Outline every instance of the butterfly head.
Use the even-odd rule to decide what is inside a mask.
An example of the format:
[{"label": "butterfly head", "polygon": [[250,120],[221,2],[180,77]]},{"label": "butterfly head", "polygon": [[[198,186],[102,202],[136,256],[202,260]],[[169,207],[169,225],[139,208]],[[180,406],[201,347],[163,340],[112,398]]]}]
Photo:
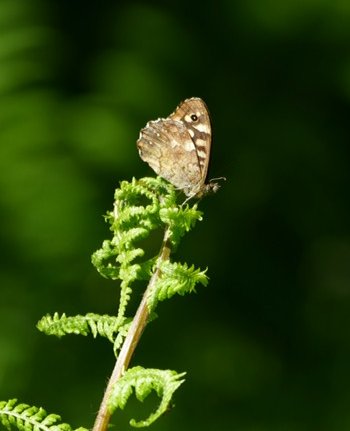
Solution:
[{"label": "butterfly head", "polygon": [[210,180],[207,184],[203,184],[199,191],[192,197],[201,198],[209,194],[215,193],[220,189],[221,185],[217,182],[215,181],[220,180],[226,180],[226,178],[225,177],[221,177],[219,178],[215,178]]}]

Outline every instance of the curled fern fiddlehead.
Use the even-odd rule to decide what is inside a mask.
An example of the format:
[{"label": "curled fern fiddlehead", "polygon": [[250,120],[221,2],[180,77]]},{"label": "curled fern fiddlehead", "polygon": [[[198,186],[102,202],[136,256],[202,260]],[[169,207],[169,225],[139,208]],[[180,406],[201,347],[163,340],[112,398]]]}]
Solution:
[{"label": "curled fern fiddlehead", "polygon": [[[108,278],[121,280],[121,286],[120,301],[118,313],[118,318],[123,319],[132,291],[131,285],[137,279],[145,279],[149,274],[154,263],[154,257],[143,261],[139,260],[145,255],[144,249],[136,245],[138,241],[144,239],[154,230],[162,226],[159,214],[160,209],[175,203],[176,196],[171,186],[161,179],[145,178],[136,182],[134,178],[131,183],[123,181],[115,193],[114,210],[108,213],[106,219],[109,223],[113,236],[111,240],[104,240],[102,247],[92,255],[92,262],[100,273],[102,275]],[[159,193],[162,193],[162,199],[159,198]]]},{"label": "curled fern fiddlehead", "polygon": [[136,397],[139,401],[143,401],[148,396],[152,390],[156,391],[157,395],[162,399],[156,411],[151,414],[147,419],[138,421],[131,419],[130,424],[135,427],[143,427],[148,426],[167,410],[173,394],[178,387],[185,381],[181,380],[185,373],[179,373],[169,370],[145,369],[139,366],[127,370],[123,377],[118,380],[112,390],[109,402],[109,408],[112,412],[118,408],[123,409],[128,399],[131,395],[134,389]]}]

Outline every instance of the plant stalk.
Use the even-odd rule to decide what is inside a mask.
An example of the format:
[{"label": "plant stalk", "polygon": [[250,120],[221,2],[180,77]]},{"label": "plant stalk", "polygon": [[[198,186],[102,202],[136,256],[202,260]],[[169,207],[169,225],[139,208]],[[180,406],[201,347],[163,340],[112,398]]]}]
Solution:
[{"label": "plant stalk", "polygon": [[171,249],[169,237],[170,233],[169,227],[165,232],[162,245],[157,261],[155,270],[143,295],[143,297],[138,308],[117,359],[111,376],[108,383],[94,424],[93,431],[106,431],[110,420],[111,414],[108,409],[108,402],[111,391],[118,379],[124,374],[128,367],[137,345],[148,322],[149,312],[147,302],[149,292],[153,287],[161,274],[160,267],[163,262],[169,259]]}]

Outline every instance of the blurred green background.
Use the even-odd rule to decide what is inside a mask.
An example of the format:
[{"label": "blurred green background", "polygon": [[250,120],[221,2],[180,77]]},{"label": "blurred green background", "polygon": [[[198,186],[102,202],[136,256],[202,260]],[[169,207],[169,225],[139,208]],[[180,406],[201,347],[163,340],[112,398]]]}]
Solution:
[{"label": "blurred green background", "polygon": [[[350,2],[346,0],[251,0],[115,2],[0,0],[0,206],[1,210],[0,331],[0,399],[16,398],[60,414],[73,425],[91,427],[108,377],[113,366],[113,356],[107,341],[73,336],[60,340],[39,334],[34,325],[46,312],[87,313],[114,313],[117,302],[115,284],[100,277],[90,263],[90,255],[110,233],[101,216],[112,206],[113,193],[120,180],[154,174],[137,154],[135,142],[146,121],[167,116],[183,98],[202,96],[211,111],[214,135],[210,177],[227,176],[219,193],[200,202],[206,218],[184,240],[175,258],[209,268],[210,284],[194,295],[161,304],[158,319],[148,327],[137,350],[133,364],[188,371],[187,382],[175,395],[176,408],[154,425],[153,430],[319,431],[350,430],[350,203],[349,136],[350,86]],[[126,412],[114,416],[115,430],[127,430],[130,416],[143,417],[157,400],[151,399],[144,406],[132,401]]]}]

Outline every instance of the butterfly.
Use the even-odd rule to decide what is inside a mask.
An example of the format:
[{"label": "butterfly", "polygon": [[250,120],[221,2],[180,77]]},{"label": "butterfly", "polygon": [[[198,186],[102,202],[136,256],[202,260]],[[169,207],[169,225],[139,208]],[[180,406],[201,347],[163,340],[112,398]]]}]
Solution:
[{"label": "butterfly", "polygon": [[141,159],[148,163],[157,174],[171,183],[177,188],[183,191],[188,198],[201,197],[209,191],[217,191],[219,185],[213,182],[205,183],[207,175],[209,162],[212,136],[210,119],[208,109],[205,103],[202,99],[194,97],[185,100],[179,104],[175,111],[166,118],[161,118],[147,123],[140,133],[137,145]]}]

